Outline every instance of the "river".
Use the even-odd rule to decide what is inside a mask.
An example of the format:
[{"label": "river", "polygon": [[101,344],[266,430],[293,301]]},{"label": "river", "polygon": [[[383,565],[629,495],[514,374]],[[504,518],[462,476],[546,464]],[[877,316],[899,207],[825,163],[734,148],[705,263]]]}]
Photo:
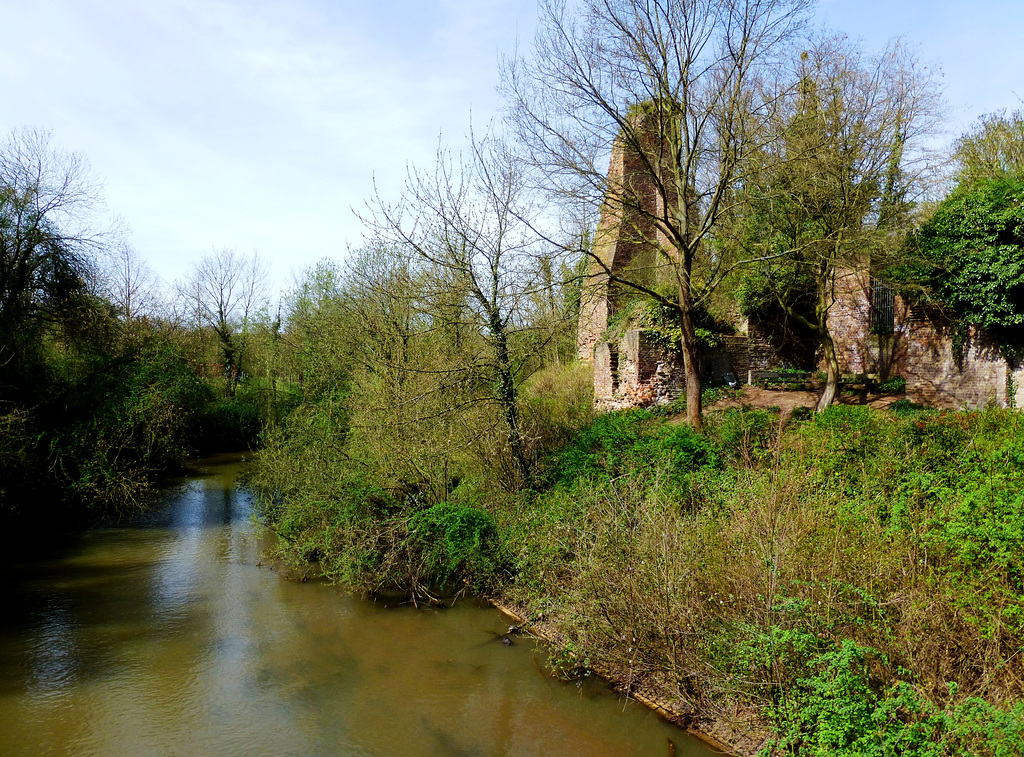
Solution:
[{"label": "river", "polygon": [[614,756],[671,754],[704,757],[715,752],[634,702],[627,701],[598,682],[563,683],[543,674],[544,648],[532,639],[517,637],[510,647],[500,643],[508,622],[497,610],[462,601],[450,609],[419,609],[362,599],[322,582],[292,580],[263,563],[248,494],[236,486],[240,456],[224,455],[202,461],[204,472],[167,489],[156,513],[131,524],[90,530],[50,553],[0,570],[0,755],[187,755],[191,757],[245,755],[445,756]]}]

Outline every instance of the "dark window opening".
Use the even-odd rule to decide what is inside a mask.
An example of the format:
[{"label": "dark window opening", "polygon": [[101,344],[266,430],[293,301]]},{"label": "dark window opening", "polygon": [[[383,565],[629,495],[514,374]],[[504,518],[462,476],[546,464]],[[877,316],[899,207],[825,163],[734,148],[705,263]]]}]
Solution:
[{"label": "dark window opening", "polygon": [[894,333],[895,324],[895,289],[887,282],[881,279],[872,278],[871,289],[870,330],[872,334],[886,335]]},{"label": "dark window opening", "polygon": [[618,391],[619,383],[619,352],[616,346],[610,345],[609,349],[610,359],[611,389],[613,394]]}]

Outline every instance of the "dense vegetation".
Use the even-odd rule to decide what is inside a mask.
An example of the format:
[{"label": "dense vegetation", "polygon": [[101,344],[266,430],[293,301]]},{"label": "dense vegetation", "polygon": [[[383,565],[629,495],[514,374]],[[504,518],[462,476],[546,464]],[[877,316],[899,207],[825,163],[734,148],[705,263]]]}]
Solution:
[{"label": "dense vegetation", "polygon": [[957,186],[939,205],[932,216],[909,238],[902,260],[894,268],[895,278],[910,284],[909,289],[920,288],[926,299],[939,304],[960,334],[975,326],[986,330],[1012,364],[1024,357],[1024,178],[1024,159],[1020,156],[1024,140],[1024,114],[1018,112],[1008,116],[995,114],[982,119],[976,127],[958,141],[956,155],[960,168]]},{"label": "dense vegetation", "polygon": [[704,713],[730,714],[751,707],[769,722],[780,748],[807,754],[1010,754],[1019,749],[1024,723],[1024,666],[1018,658],[1024,638],[1020,550],[1023,540],[1024,423],[1013,413],[880,412],[839,405],[812,420],[782,428],[776,415],[732,410],[712,417],[704,437],[643,411],[601,417],[554,458],[555,484],[514,511],[496,514],[517,571],[501,590],[517,603],[553,621],[565,633],[575,664],[611,669],[619,679],[648,683]]},{"label": "dense vegetation", "polygon": [[6,538],[17,544],[43,537],[58,523],[69,528],[105,515],[134,512],[146,504],[151,487],[162,475],[181,469],[187,458],[203,451],[243,448],[254,444],[269,416],[258,380],[248,381],[232,398],[223,397],[223,379],[207,380],[198,375],[196,356],[186,334],[165,324],[119,320],[109,303],[98,297],[79,307],[75,332],[57,323],[42,327],[31,352],[22,362],[5,365],[5,385],[0,397],[0,516]]},{"label": "dense vegetation", "polygon": [[[237,306],[195,286],[186,289],[201,295],[187,300],[220,313],[216,325],[157,307],[157,297],[116,227],[103,226],[101,201],[83,159],[51,147],[46,133],[23,131],[10,134],[0,146],[0,528],[6,548],[46,539],[57,524],[71,528],[98,517],[134,511],[145,504],[152,483],[199,451],[253,445],[262,428],[286,410],[288,393],[276,384],[281,352],[269,321],[239,315]],[[243,369],[261,374],[242,381]],[[199,271],[195,281],[217,281]],[[230,348],[235,358],[229,363],[221,357]],[[224,275],[239,277],[237,267]]]},{"label": "dense vegetation", "polygon": [[[417,603],[469,590],[493,595],[557,632],[561,669],[569,675],[600,671],[627,687],[667,699],[696,720],[756,729],[779,753],[829,755],[1007,755],[1019,753],[1024,725],[1024,593],[1020,557],[1024,539],[1024,426],[1013,410],[941,413],[899,403],[890,412],[823,403],[820,414],[783,421],[778,414],[743,409],[711,414],[699,430],[686,397],[676,407],[593,415],[588,371],[571,360],[572,334],[581,296],[567,266],[557,277],[541,246],[490,244],[488,223],[507,230],[522,216],[473,177],[496,169],[483,159],[460,180],[443,160],[433,186],[413,177],[410,219],[387,207],[377,228],[389,239],[344,265],[312,270],[291,297],[284,321],[299,354],[305,380],[300,405],[269,434],[251,484],[259,492],[261,517],[279,535],[280,556],[356,590],[405,592]],[[912,215],[898,163],[900,145],[888,139],[863,203],[839,220],[865,232],[841,251],[807,219],[807,197],[782,170],[762,190],[778,219],[752,213],[736,221],[745,245],[776,250],[781,222],[795,224],[794,249],[808,251],[802,233],[822,250],[814,269],[787,253],[779,268],[725,281],[755,305],[812,311],[828,304],[827,286],[837,266],[866,254],[904,276],[907,295],[927,298],[950,318],[981,324],[950,291],[961,284],[934,271],[969,271],[968,284],[1007,286],[1007,298],[973,294],[964,299],[1019,315],[1013,267],[987,258],[975,232],[1001,223],[1015,235],[1016,201],[983,204],[973,227],[951,205],[903,245]],[[618,329],[630,318],[664,324],[672,296],[635,289],[609,322]],[[899,210],[899,222],[867,232],[858,218]],[[945,214],[956,221],[943,240],[926,247]],[[773,187],[781,182],[799,212],[788,216]],[[670,344],[681,339],[673,324],[659,333]],[[850,166],[839,166],[837,182],[851,179]]]}]

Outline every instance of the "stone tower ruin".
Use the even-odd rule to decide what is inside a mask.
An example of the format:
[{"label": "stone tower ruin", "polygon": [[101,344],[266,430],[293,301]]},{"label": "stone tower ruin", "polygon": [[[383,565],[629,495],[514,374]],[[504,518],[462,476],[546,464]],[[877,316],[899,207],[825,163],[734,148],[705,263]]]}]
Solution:
[{"label": "stone tower ruin", "polygon": [[[580,360],[594,363],[595,400],[599,405],[611,407],[644,404],[673,397],[679,393],[682,380],[681,358],[676,352],[657,344],[648,333],[627,323],[617,323],[615,333],[610,333],[609,328],[633,293],[628,288],[614,282],[609,274],[627,274],[630,279],[654,287],[670,282],[671,268],[663,254],[672,250],[671,243],[653,219],[665,213],[665,203],[673,201],[675,181],[665,161],[658,158],[658,130],[645,124],[657,116],[649,103],[635,109],[635,133],[644,144],[642,151],[621,137],[615,141],[611,152],[606,195],[593,243],[591,259],[581,296],[578,338],[578,353]],[[662,193],[655,184],[656,176],[667,189]]]}]

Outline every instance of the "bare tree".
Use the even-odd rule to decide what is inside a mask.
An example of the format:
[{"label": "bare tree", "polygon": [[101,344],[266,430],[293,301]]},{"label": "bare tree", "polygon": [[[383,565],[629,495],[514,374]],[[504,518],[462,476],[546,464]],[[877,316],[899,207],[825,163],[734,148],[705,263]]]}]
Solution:
[{"label": "bare tree", "polygon": [[267,266],[254,251],[251,255],[241,254],[229,247],[202,255],[188,278],[178,285],[179,294],[184,302],[188,303],[189,317],[194,326],[211,328],[217,337],[220,349],[227,393],[232,395],[241,376],[241,368],[249,331],[257,314],[267,301]]},{"label": "bare tree", "polygon": [[33,339],[32,334],[45,323],[66,319],[83,293],[91,289],[96,265],[96,258],[116,235],[116,229],[100,225],[99,219],[102,206],[98,186],[91,175],[87,164],[80,156],[51,148],[49,133],[23,129],[12,133],[0,147],[0,365],[6,365],[21,353]]},{"label": "bare tree", "polygon": [[141,257],[135,249],[125,242],[120,242],[106,259],[101,275],[102,289],[123,319],[128,322],[152,315],[159,310],[160,283],[156,275],[145,259]]},{"label": "bare tree", "polygon": [[[762,137],[762,124],[771,117],[777,95],[765,80],[773,58],[783,51],[805,21],[810,0],[587,0],[576,14],[564,0],[542,0],[539,30],[533,57],[507,61],[503,73],[504,88],[510,101],[510,118],[542,185],[568,209],[581,212],[585,223],[603,206],[599,236],[610,225],[631,236],[632,242],[656,251],[650,263],[632,272],[615,271],[599,253],[588,249],[600,279],[646,294],[678,315],[685,366],[688,420],[697,429],[702,423],[695,314],[728,270],[713,241],[716,230],[732,211],[736,184],[742,181],[748,155]],[[605,170],[609,153],[616,147],[629,153],[632,172],[616,177]]]},{"label": "bare tree", "polygon": [[536,283],[536,238],[526,221],[532,213],[522,199],[523,178],[505,149],[494,140],[473,141],[471,161],[457,164],[441,149],[432,174],[411,169],[404,197],[398,205],[390,205],[377,198],[373,222],[379,233],[412,252],[424,274],[417,297],[427,304],[429,317],[441,328],[449,330],[451,342],[472,342],[474,336],[484,335],[487,352],[470,357],[467,364],[454,369],[486,375],[486,398],[499,406],[506,429],[507,450],[521,481],[531,474],[518,407],[521,362],[514,353],[513,341],[526,322],[527,311]]}]

